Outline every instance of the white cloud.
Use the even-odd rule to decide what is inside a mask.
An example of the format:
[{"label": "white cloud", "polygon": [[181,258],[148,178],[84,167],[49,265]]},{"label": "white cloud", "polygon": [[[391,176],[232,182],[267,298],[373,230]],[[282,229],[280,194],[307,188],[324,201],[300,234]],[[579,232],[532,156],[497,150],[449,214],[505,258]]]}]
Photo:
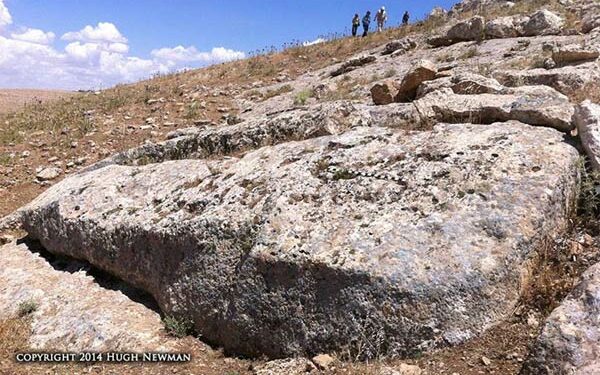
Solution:
[{"label": "white cloud", "polygon": [[25,31],[21,33],[12,33],[10,38],[14,39],[34,43],[47,45],[52,43],[55,38],[55,34],[52,32],[45,32],[41,30],[37,29],[32,29],[30,28]]},{"label": "white cloud", "polygon": [[[0,87],[83,89],[105,88],[118,83],[129,82],[150,77],[157,72],[166,73],[188,67],[197,67],[220,62],[229,61],[246,57],[243,52],[222,47],[218,47],[206,52],[200,51],[193,46],[187,47],[180,46],[153,50],[149,59],[129,55],[129,46],[127,40],[113,23],[102,22],[94,26],[89,25],[78,31],[66,33],[60,38],[69,42],[62,50],[53,45],[55,34],[37,29],[27,28],[9,35],[0,28]],[[10,24],[12,20],[2,0],[0,0],[0,26]]]},{"label": "white cloud", "polygon": [[154,50],[150,53],[154,58],[160,61],[165,62],[170,65],[177,65],[177,63],[191,63],[195,62],[206,63],[217,63],[231,61],[244,58],[246,56],[243,52],[225,48],[223,47],[215,47],[209,52],[200,52],[194,46],[184,47],[180,45],[172,48],[163,48]]},{"label": "white cloud", "polygon": [[0,0],[0,27],[12,24],[12,18],[7,8],[4,4],[3,0]]},{"label": "white cloud", "polygon": [[78,60],[87,60],[87,61],[99,58],[102,52],[106,52],[118,54],[126,54],[129,50],[128,45],[123,43],[82,43],[78,41],[67,44],[64,51],[71,57]]},{"label": "white cloud", "polygon": [[99,42],[118,43],[127,43],[127,39],[122,35],[115,25],[109,22],[101,22],[95,27],[88,25],[78,32],[67,32],[60,38],[67,41]]},{"label": "white cloud", "polygon": [[325,42],[327,40],[323,38],[318,38],[312,41],[306,41],[301,44],[304,46],[309,46]]}]

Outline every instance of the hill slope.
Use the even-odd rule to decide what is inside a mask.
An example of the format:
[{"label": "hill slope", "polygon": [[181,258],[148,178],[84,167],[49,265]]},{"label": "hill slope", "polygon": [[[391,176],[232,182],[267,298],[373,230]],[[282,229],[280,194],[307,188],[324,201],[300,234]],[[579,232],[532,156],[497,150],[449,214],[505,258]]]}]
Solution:
[{"label": "hill slope", "polygon": [[[447,15],[438,14],[419,24],[358,39],[342,39],[117,87],[98,93],[81,94],[2,116],[0,135],[2,184],[0,213],[7,214],[36,198],[0,224],[18,224],[32,238],[65,262],[80,258],[149,294],[164,314],[190,319],[204,339],[234,353],[283,357],[330,352],[345,360],[384,357],[384,363],[369,364],[338,362],[330,373],[404,372],[397,356],[432,373],[534,373],[546,365],[571,369],[597,366],[593,355],[582,364],[565,354],[565,358],[548,357],[542,347],[562,344],[548,327],[525,368],[523,364],[547,316],[573,288],[582,272],[597,260],[594,175],[580,165],[583,152],[575,127],[593,126],[594,115],[583,116],[583,100],[599,101],[600,8],[592,1],[465,1]],[[312,367],[311,362],[253,362],[251,373],[290,373],[286,366]],[[197,357],[213,366],[243,369],[248,363],[236,359],[218,360],[208,348]],[[23,268],[35,265],[28,252],[7,244],[11,257],[23,257]],[[17,292],[7,289],[1,298],[9,312],[17,308]],[[44,326],[47,301],[32,319],[33,328]],[[34,329],[28,337],[31,343],[44,343],[44,333]],[[115,340],[126,340],[125,332],[114,329]],[[99,306],[97,320],[111,308]],[[94,341],[94,329],[81,334]],[[68,349],[77,343],[58,339]]]}]

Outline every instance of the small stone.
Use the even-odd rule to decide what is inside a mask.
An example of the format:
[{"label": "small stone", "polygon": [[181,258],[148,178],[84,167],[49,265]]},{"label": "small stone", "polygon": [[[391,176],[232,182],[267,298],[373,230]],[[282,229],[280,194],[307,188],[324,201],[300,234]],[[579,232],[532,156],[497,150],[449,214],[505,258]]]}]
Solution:
[{"label": "small stone", "polygon": [[313,363],[320,369],[323,370],[327,370],[335,361],[336,360],[329,355],[325,354],[321,354],[312,358]]},{"label": "small stone", "polygon": [[423,374],[423,371],[419,366],[406,364],[402,363],[397,369],[397,372],[401,375],[419,375]]},{"label": "small stone", "polygon": [[552,58],[548,58],[543,61],[543,66],[546,70],[550,70],[555,68],[556,66],[556,62]]},{"label": "small stone", "polygon": [[486,366],[490,366],[491,364],[491,360],[485,356],[482,356],[481,358],[481,362]]},{"label": "small stone", "polygon": [[527,319],[527,325],[533,328],[537,328],[539,325],[539,320],[532,314],[530,314]]},{"label": "small stone", "polygon": [[54,167],[50,167],[42,169],[40,172],[36,173],[36,178],[40,181],[45,181],[52,180],[56,178],[60,175],[62,171],[60,168]]}]

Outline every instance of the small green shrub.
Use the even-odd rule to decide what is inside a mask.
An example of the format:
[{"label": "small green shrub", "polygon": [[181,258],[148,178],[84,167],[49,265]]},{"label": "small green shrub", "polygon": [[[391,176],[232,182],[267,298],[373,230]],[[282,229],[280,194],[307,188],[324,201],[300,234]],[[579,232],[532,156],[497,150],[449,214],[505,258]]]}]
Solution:
[{"label": "small green shrub", "polygon": [[355,177],[351,172],[346,169],[342,169],[340,168],[334,172],[333,178],[334,180],[351,179]]},{"label": "small green shrub", "polygon": [[19,302],[18,309],[18,315],[19,317],[23,317],[29,315],[34,312],[38,309],[38,305],[35,301],[31,300],[27,300],[20,303]]},{"label": "small green shrub", "polygon": [[175,337],[181,338],[186,336],[190,334],[192,330],[193,324],[191,320],[183,318],[179,318],[171,316],[164,316],[163,321],[167,333]]},{"label": "small green shrub", "polygon": [[294,100],[294,104],[297,105],[305,105],[309,98],[310,98],[314,95],[313,94],[312,90],[303,90],[296,94],[296,96]]}]

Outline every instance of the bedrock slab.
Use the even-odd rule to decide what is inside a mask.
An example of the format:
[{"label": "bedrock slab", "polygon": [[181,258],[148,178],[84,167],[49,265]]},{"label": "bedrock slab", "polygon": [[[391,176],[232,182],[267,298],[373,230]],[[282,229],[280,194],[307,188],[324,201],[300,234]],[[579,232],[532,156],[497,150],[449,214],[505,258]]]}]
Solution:
[{"label": "bedrock slab", "polygon": [[593,375],[600,373],[600,264],[596,264],[588,269],[583,275],[579,284],[549,316],[529,358],[524,367],[522,374],[540,375],[555,374]]},{"label": "bedrock slab", "polygon": [[31,251],[26,244],[13,242],[0,247],[0,318],[4,319],[16,316],[21,303],[32,302],[38,307],[32,314],[29,348],[35,350],[83,352],[88,351],[167,351],[176,349],[175,343],[166,336],[159,314],[132,300],[119,291],[102,288],[95,282],[93,277],[82,271],[72,273],[55,269],[40,255]]},{"label": "bedrock slab", "polygon": [[578,151],[563,140],[564,134],[552,129],[511,122],[486,125],[442,124],[427,132],[408,132],[376,127],[359,127],[345,133],[263,147],[238,158],[232,156],[198,160],[177,160],[138,166],[110,165],[64,179],[19,211],[23,228],[52,252],[82,258],[151,293],[165,312],[193,319],[197,331],[208,342],[217,343],[230,352],[278,357],[360,347],[364,357],[384,353],[404,357],[433,347],[463,342],[504,319],[515,308],[533,256],[543,237],[555,235],[563,229],[576,188]]}]

